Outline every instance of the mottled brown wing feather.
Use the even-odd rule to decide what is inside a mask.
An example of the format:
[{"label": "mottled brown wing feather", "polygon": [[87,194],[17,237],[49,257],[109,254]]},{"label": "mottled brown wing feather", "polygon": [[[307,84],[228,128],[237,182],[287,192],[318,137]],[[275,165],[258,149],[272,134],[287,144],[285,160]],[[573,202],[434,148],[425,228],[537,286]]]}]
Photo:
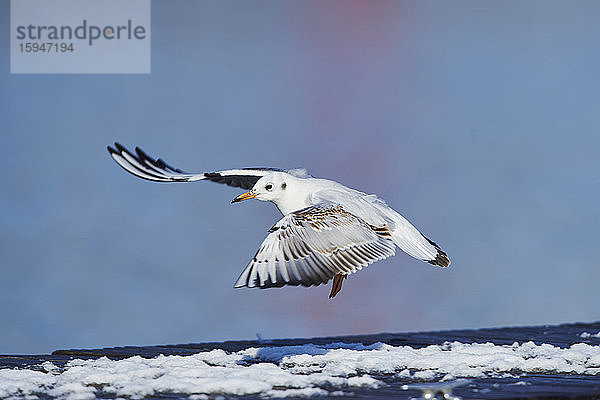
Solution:
[{"label": "mottled brown wing feather", "polygon": [[376,261],[395,255],[395,245],[391,239],[389,230],[384,227],[374,228],[338,205],[321,205],[306,208],[283,217],[277,224],[273,226],[254,257],[240,276],[234,287],[257,287],[264,288],[290,285],[317,286],[328,281],[338,274],[347,275],[357,271]]}]

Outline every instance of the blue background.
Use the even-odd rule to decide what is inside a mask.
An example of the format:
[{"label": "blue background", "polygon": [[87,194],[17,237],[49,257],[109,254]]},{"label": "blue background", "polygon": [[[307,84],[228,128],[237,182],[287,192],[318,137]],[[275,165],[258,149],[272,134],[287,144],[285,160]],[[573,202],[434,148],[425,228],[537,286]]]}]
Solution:
[{"label": "blue background", "polygon": [[[148,75],[10,75],[9,70],[9,1],[0,2],[0,122],[2,183],[0,192],[0,353],[37,353],[62,348],[175,343],[262,337],[293,337],[600,320],[599,262],[600,180],[598,157],[600,146],[600,3],[579,1],[419,2],[354,1],[250,2],[153,1],[152,6],[152,73]],[[137,145],[183,169],[196,172],[248,166],[305,167],[312,173],[382,197],[449,253],[453,263],[446,271],[400,254],[350,276],[338,298],[327,300],[329,288],[232,289],[233,283],[279,216],[275,206],[263,202],[229,203],[241,190],[209,183],[157,184],[129,176],[110,159],[105,147],[116,139],[129,147]]]}]

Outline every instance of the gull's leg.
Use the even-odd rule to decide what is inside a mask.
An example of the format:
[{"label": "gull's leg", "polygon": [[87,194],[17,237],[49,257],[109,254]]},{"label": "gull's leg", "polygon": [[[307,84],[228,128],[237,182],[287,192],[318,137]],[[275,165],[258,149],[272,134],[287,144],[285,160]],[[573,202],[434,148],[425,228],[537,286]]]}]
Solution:
[{"label": "gull's leg", "polygon": [[329,297],[330,299],[336,296],[336,294],[340,292],[342,288],[342,286],[343,280],[347,278],[347,274],[336,274],[333,279],[331,291]]}]

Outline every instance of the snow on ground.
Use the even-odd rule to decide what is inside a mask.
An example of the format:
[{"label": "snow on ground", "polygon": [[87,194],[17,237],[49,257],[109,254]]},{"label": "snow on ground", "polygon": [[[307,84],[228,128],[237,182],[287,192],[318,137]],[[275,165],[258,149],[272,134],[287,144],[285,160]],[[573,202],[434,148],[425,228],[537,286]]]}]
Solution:
[{"label": "snow on ground", "polygon": [[582,343],[575,344],[568,348],[560,348],[547,344],[537,345],[532,342],[502,346],[491,344],[466,344],[455,342],[416,349],[408,346],[394,346],[378,343],[369,346],[341,343],[324,346],[313,345],[252,348],[233,353],[217,350],[186,356],[159,356],[149,359],[137,356],[120,360],[104,358],[86,360],[74,359],[62,369],[48,361],[32,369],[0,369],[0,398],[12,397],[33,398],[37,395],[46,395],[72,400],[94,399],[98,394],[135,399],[162,393],[178,393],[190,395],[190,400],[206,399],[208,395],[259,395],[266,398],[300,397],[345,395],[360,387],[376,389],[385,385],[385,376],[391,376],[396,381],[449,381],[459,378],[474,378],[525,373],[564,373],[600,375],[600,347]]},{"label": "snow on ground", "polygon": [[594,334],[587,332],[582,332],[580,335],[580,337],[585,339],[594,338],[600,338],[600,332]]}]

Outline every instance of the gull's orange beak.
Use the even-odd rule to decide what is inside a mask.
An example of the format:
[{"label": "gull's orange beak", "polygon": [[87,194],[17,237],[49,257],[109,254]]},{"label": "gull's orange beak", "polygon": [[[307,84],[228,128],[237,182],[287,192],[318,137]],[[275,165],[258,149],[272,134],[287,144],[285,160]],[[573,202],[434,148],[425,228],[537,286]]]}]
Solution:
[{"label": "gull's orange beak", "polygon": [[257,195],[258,194],[252,191],[250,191],[245,193],[244,193],[234,198],[231,203],[242,202],[240,201],[251,199],[256,197]]}]

